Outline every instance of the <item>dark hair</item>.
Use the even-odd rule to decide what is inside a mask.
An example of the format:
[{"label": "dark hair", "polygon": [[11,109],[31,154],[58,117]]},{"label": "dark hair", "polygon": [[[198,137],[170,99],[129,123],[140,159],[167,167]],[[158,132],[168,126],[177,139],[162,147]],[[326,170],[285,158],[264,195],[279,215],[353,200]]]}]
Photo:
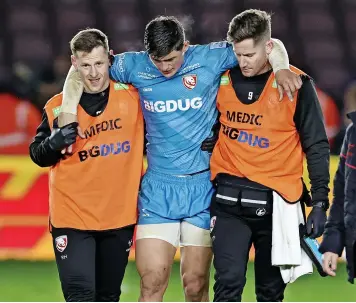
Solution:
[{"label": "dark hair", "polygon": [[252,38],[256,44],[257,43],[265,39],[267,40],[271,38],[271,15],[264,11],[253,9],[249,9],[235,16],[232,20],[229,25],[229,29],[227,35],[227,40],[231,43],[235,43],[240,42],[246,39]]},{"label": "dark hair", "polygon": [[144,42],[145,47],[148,53],[153,56],[158,58],[163,57],[167,55],[173,51],[178,51],[182,50],[184,44],[185,38],[185,34],[184,29],[182,25],[175,17],[171,16],[159,16],[148,23],[145,29]]},{"label": "dark hair", "polygon": [[103,32],[97,29],[89,28],[79,32],[74,36],[70,42],[70,47],[73,55],[74,55],[79,51],[84,51],[82,52],[90,53],[93,49],[97,47],[102,46],[106,49],[105,50],[109,52],[108,38],[107,37]]}]

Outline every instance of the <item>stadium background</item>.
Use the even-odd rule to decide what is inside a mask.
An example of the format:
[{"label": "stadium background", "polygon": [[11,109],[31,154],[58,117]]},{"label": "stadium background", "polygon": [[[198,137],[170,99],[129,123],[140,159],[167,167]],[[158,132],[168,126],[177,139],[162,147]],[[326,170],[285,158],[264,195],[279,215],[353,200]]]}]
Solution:
[{"label": "stadium background", "polygon": [[[63,301],[61,293],[48,232],[48,184],[47,169],[38,168],[27,157],[28,145],[41,118],[41,109],[49,97],[60,91],[69,65],[69,40],[79,30],[88,27],[96,27],[108,34],[111,46],[116,53],[129,50],[141,50],[145,23],[159,14],[175,15],[181,20],[187,31],[187,38],[194,44],[220,40],[225,38],[228,23],[234,15],[244,9],[258,8],[273,12],[272,23],[273,36],[283,41],[289,53],[291,63],[306,71],[315,79],[333,154],[338,154],[347,122],[344,118],[344,112],[356,109],[356,86],[354,81],[356,62],[356,0],[145,0],[0,0],[0,102],[2,106],[0,113],[0,301]],[[356,288],[346,282],[345,265],[341,264],[337,278],[322,278],[315,274],[302,278],[288,288],[286,294],[286,301],[356,301]],[[134,262],[130,262],[124,282],[122,301],[137,301],[139,287],[139,281]],[[178,264],[176,262],[165,301],[183,301],[183,296],[180,285]],[[252,251],[248,274],[248,283],[243,297],[245,301],[254,301]],[[335,173],[338,157],[334,155],[331,162],[331,175]]]}]

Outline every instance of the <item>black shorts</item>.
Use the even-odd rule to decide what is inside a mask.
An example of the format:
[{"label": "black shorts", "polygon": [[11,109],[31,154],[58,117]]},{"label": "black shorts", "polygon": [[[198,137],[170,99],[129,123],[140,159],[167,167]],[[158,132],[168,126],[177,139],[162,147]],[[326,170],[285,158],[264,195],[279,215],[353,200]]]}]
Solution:
[{"label": "black shorts", "polygon": [[63,293],[66,301],[84,301],[88,302],[99,301],[119,301],[121,290],[121,286],[128,260],[131,245],[133,240],[134,225],[119,229],[104,231],[84,231],[67,228],[58,228],[52,227],[52,234],[54,251]]}]

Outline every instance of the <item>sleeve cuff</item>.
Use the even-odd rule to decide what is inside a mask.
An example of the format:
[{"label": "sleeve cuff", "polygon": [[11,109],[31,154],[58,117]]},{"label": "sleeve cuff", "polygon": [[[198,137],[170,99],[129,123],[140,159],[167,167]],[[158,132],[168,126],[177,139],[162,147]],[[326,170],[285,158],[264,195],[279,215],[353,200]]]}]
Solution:
[{"label": "sleeve cuff", "polygon": [[331,252],[337,254],[341,257],[344,247],[344,245],[342,239],[342,235],[338,232],[333,232],[333,234],[332,235],[324,234],[324,236],[319,248],[319,251],[322,253]]}]

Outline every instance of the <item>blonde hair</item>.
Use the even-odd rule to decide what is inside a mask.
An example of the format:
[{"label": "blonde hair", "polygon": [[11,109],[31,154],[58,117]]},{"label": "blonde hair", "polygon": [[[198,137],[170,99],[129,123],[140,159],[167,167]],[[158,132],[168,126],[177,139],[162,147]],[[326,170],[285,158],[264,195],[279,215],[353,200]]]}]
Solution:
[{"label": "blonde hair", "polygon": [[89,53],[95,48],[101,46],[103,46],[108,53],[109,51],[108,37],[101,31],[97,29],[92,28],[88,28],[79,32],[74,36],[70,42],[70,48],[73,55],[75,55],[78,51],[82,51],[88,53]]},{"label": "blonde hair", "polygon": [[254,9],[249,9],[235,16],[232,20],[229,25],[229,29],[227,35],[227,40],[231,43],[237,43],[247,39],[252,38],[256,44],[257,43],[263,40],[267,40],[271,38],[271,15],[265,11]]}]

